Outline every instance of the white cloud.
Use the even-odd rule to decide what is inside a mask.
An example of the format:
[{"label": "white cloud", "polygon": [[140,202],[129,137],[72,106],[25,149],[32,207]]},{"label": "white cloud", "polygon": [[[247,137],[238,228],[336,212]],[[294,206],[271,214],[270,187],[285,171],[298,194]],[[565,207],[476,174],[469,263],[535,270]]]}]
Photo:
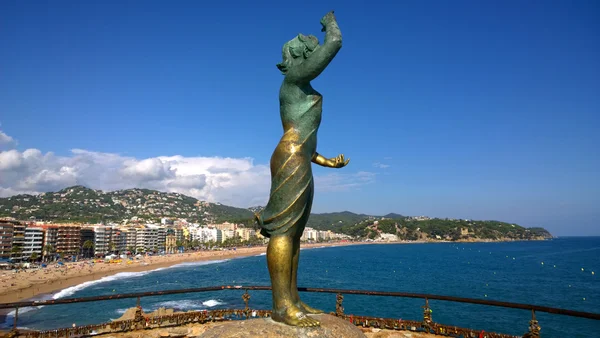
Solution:
[{"label": "white cloud", "polygon": [[23,159],[22,154],[15,150],[5,151],[0,153],[0,171],[18,169],[22,165]]},{"label": "white cloud", "polygon": [[255,165],[250,158],[237,159],[216,157],[187,157],[179,156],[139,159],[116,154],[95,152],[78,149],[73,149],[70,156],[57,156],[52,153],[42,154],[38,149],[29,149],[22,152],[11,150],[0,152],[0,196],[8,196],[21,193],[36,194],[42,192],[59,190],[65,187],[80,184],[94,189],[111,190],[126,189],[135,187],[182,193],[203,200],[238,206],[246,206],[264,204],[268,198],[270,186],[270,171],[267,165]]},{"label": "white cloud", "polygon": [[374,162],[376,163],[373,163],[373,166],[377,168],[384,169],[389,168],[390,166],[390,165],[378,162]]},{"label": "white cloud", "polygon": [[13,146],[17,144],[16,140],[2,131],[1,129],[0,132],[0,149],[3,148],[8,148]]},{"label": "white cloud", "polygon": [[[108,191],[138,187],[171,192],[177,192],[203,200],[241,207],[265,205],[268,199],[270,187],[270,171],[267,165],[255,164],[251,158],[197,157],[165,156],[142,159],[115,154],[73,149],[69,156],[57,156],[51,152],[44,154],[39,149],[28,149],[22,152],[10,150],[0,152],[0,198],[24,193],[31,194],[58,190],[73,185],[83,185],[90,188]],[[334,191],[345,190],[373,182],[374,173],[360,172],[353,174],[333,174],[316,177],[316,188],[320,191]]]},{"label": "white cloud", "polygon": [[[0,130],[0,198],[20,194],[37,194],[42,192],[55,191],[74,185],[82,185],[95,189],[110,191],[137,187],[172,192],[179,192],[203,200],[241,207],[265,205],[268,199],[270,187],[270,171],[268,165],[255,164],[251,158],[161,156],[143,159],[112,153],[104,153],[72,148],[69,156],[57,156],[51,152],[43,154],[39,149],[28,149],[21,152],[12,148],[17,144],[16,140]],[[316,177],[316,188],[322,191],[333,191],[344,190],[373,182],[374,178],[372,173],[361,172],[353,174],[334,174]]]},{"label": "white cloud", "polygon": [[360,172],[347,174],[333,173],[327,175],[315,177],[315,189],[322,192],[339,191],[345,191],[353,188],[357,188],[361,186],[375,182],[376,173],[361,171]]}]

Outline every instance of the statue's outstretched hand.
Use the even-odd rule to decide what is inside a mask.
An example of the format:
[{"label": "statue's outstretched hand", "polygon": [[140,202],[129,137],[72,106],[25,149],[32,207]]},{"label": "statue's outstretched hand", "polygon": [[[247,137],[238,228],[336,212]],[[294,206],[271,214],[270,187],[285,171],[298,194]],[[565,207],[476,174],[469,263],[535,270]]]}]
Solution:
[{"label": "statue's outstretched hand", "polygon": [[321,20],[320,22],[322,25],[322,30],[320,31],[325,32],[326,30],[326,28],[329,23],[337,21],[334,15],[334,11],[331,11],[325,15]]},{"label": "statue's outstretched hand", "polygon": [[331,163],[330,167],[331,166],[333,168],[341,168],[345,166],[349,163],[350,160],[349,159],[345,159],[343,154],[341,154],[337,156],[337,157],[329,159]]}]

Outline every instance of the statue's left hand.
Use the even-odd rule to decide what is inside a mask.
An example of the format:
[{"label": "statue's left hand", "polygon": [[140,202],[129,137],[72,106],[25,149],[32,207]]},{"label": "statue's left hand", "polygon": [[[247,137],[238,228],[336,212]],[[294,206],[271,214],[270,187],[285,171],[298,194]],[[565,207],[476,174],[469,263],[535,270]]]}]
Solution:
[{"label": "statue's left hand", "polygon": [[350,160],[349,159],[345,159],[343,154],[341,154],[336,157],[328,160],[331,162],[330,167],[335,168],[341,168],[345,166],[349,163]]}]

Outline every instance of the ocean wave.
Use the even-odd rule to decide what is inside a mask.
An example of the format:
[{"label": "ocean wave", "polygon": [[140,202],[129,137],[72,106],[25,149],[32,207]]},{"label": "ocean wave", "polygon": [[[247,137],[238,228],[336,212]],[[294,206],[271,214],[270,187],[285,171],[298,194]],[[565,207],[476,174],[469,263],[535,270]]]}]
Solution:
[{"label": "ocean wave", "polygon": [[203,305],[207,307],[213,307],[215,306],[224,304],[225,303],[221,302],[212,299],[207,301],[202,302],[202,306]]},{"label": "ocean wave", "polygon": [[[12,327],[14,320],[14,319],[16,312],[14,309],[6,314],[5,321],[4,325],[0,324],[0,327]],[[34,311],[43,308],[43,306],[35,306],[33,307],[27,307],[19,308],[19,313],[20,315],[24,313]],[[17,327],[22,329],[26,329],[28,328],[21,327]]]},{"label": "ocean wave", "polygon": [[[115,312],[116,313],[120,315],[121,315],[125,314],[128,309],[129,311],[129,308],[124,308],[120,309],[116,309]],[[141,309],[145,312],[143,313],[149,313],[155,310],[148,308],[143,308]]]},{"label": "ocean wave", "polygon": [[201,301],[187,300],[180,300],[176,301],[165,301],[158,304],[152,307],[157,309],[160,308],[174,309],[177,311],[183,311],[194,310],[199,309],[203,307]]},{"label": "ocean wave", "polygon": [[257,255],[254,256],[264,256],[267,254],[265,253],[261,253]]},{"label": "ocean wave", "polygon": [[204,301],[194,300],[187,300],[167,301],[161,302],[153,306],[154,309],[162,308],[173,309],[177,311],[183,311],[196,310],[213,307],[219,305],[224,304],[223,302],[213,299]]},{"label": "ocean wave", "polygon": [[146,271],[134,272],[121,272],[114,275],[103,277],[97,280],[89,281],[67,288],[63,289],[52,296],[52,299],[57,299],[66,297],[74,294],[79,291],[94,285],[98,284],[117,280],[128,279],[130,278],[144,276],[153,272],[157,272],[171,268],[182,267],[198,266],[225,262],[228,260],[213,260],[215,261],[210,261],[190,262],[177,264],[170,267],[164,267]]},{"label": "ocean wave", "polygon": [[57,299],[65,297],[70,296],[77,292],[93,285],[117,280],[143,276],[153,272],[161,270],[165,268],[159,268],[159,269],[147,271],[135,272],[121,272],[114,275],[110,276],[103,277],[97,280],[89,281],[70,287],[64,289],[58,292],[52,296],[52,299]]},{"label": "ocean wave", "polygon": [[229,259],[226,259],[222,260],[215,260],[201,261],[189,262],[181,263],[174,265],[168,268],[190,267],[193,266],[200,266],[212,264],[216,264],[225,262],[229,261]]}]

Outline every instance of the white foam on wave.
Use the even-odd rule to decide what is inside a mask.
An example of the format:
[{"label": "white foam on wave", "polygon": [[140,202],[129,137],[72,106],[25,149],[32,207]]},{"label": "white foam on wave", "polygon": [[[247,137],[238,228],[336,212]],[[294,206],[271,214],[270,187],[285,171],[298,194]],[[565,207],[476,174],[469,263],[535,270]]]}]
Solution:
[{"label": "white foam on wave", "polygon": [[225,262],[230,261],[227,259],[223,259],[225,260],[217,260],[201,261],[189,262],[181,263],[174,265],[168,268],[190,267],[193,266],[200,266],[212,264],[216,264]]},{"label": "white foam on wave", "polygon": [[78,291],[82,290],[93,285],[123,279],[142,276],[149,274],[149,273],[161,270],[165,268],[160,268],[160,269],[138,272],[121,272],[114,275],[103,277],[97,280],[89,281],[64,289],[58,292],[52,296],[52,299],[57,299],[72,295]]},{"label": "white foam on wave", "polygon": [[186,311],[189,310],[193,310],[202,308],[202,304],[198,301],[190,300],[180,300],[176,301],[165,301],[158,304],[158,306],[154,306],[157,308],[162,307],[169,309],[184,310]]},{"label": "white foam on wave", "polygon": [[[0,324],[0,327],[12,327],[12,326],[14,322],[14,318],[16,311],[15,310],[8,312],[6,315],[4,324]],[[27,307],[19,308],[19,313],[20,315],[28,312],[37,310],[42,308],[44,306],[38,306],[36,307]],[[28,328],[18,326],[20,327],[17,328],[26,329]]]},{"label": "white foam on wave", "polygon": [[219,305],[224,304],[223,302],[213,299],[204,301],[194,300],[187,300],[167,301],[161,302],[152,307],[157,309],[162,307],[167,309],[172,308],[178,310],[188,311],[191,310],[196,310],[213,307]]},{"label": "white foam on wave", "polygon": [[[128,309],[129,311],[129,308],[123,308],[121,309],[117,309],[116,308],[115,313],[122,315],[125,314]],[[146,313],[152,312],[154,310],[150,308],[142,308],[142,310]]]},{"label": "white foam on wave", "polygon": [[202,306],[203,305],[207,307],[212,307],[223,304],[225,303],[220,302],[217,300],[212,299],[207,301],[202,302]]},{"label": "white foam on wave", "polygon": [[159,268],[151,270],[138,272],[121,272],[114,275],[110,276],[103,277],[97,280],[89,281],[64,289],[53,295],[51,299],[57,299],[73,295],[73,294],[90,286],[106,282],[125,279],[143,276],[155,272],[165,270],[170,268],[183,267],[198,266],[225,262],[228,260],[215,260],[209,261],[190,262],[177,264],[172,266],[168,267]]},{"label": "white foam on wave", "polygon": [[267,254],[265,253],[261,253],[255,256],[258,256],[256,257],[260,256],[264,256]]},{"label": "white foam on wave", "polygon": [[[221,263],[228,261],[229,259],[217,260],[190,262],[182,263],[167,267],[159,268],[151,270],[138,272],[121,272],[114,275],[103,277],[97,280],[89,281],[70,287],[64,289],[51,296],[51,299],[58,299],[70,296],[81,290],[101,283],[143,276],[155,272],[172,268],[198,266]],[[222,304],[224,304],[216,300],[208,300],[200,304],[196,304],[191,307],[191,303],[173,302],[176,305],[171,307],[175,307],[179,309],[210,307]],[[14,310],[6,314],[4,326],[12,325],[15,312]],[[33,307],[27,307],[19,308],[19,313],[21,314],[43,308],[45,306],[35,306]],[[116,312],[123,315],[127,309],[117,309]],[[161,307],[169,307],[169,305],[161,305]]]}]

